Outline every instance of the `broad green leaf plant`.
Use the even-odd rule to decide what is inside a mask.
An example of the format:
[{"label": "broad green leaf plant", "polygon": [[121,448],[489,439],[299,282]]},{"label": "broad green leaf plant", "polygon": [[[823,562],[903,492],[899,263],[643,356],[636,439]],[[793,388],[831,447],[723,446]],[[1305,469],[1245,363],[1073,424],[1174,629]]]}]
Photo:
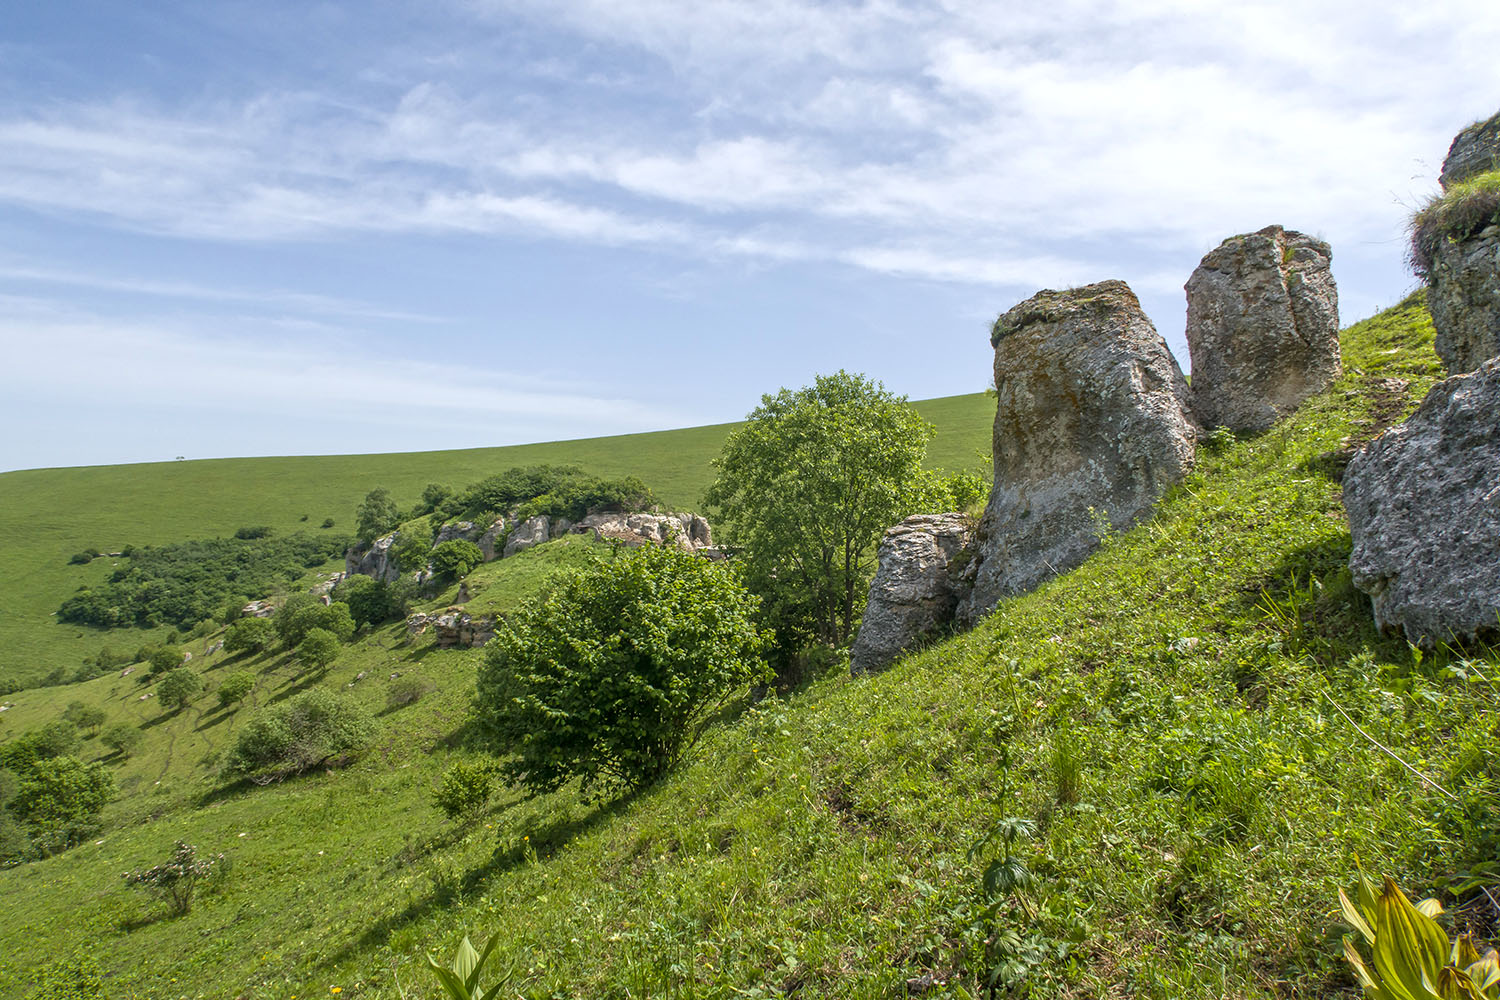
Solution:
[{"label": "broad green leaf plant", "polygon": [[492,1000],[512,977],[515,970],[514,964],[486,991],[481,991],[480,978],[499,941],[499,934],[491,936],[482,954],[474,948],[466,935],[457,950],[450,966],[444,966],[430,956],[426,956],[429,967],[442,985],[446,995],[453,1000]]},{"label": "broad green leaf plant", "polygon": [[1371,881],[1362,874],[1356,891],[1359,902],[1357,906],[1341,888],[1339,894],[1343,917],[1363,937],[1372,957],[1367,962],[1351,936],[1344,937],[1344,952],[1367,996],[1375,1000],[1500,1000],[1500,955],[1493,949],[1481,957],[1468,934],[1460,935],[1451,945],[1447,935],[1434,919],[1443,909],[1436,899],[1427,899],[1413,905],[1388,876],[1378,894]]}]

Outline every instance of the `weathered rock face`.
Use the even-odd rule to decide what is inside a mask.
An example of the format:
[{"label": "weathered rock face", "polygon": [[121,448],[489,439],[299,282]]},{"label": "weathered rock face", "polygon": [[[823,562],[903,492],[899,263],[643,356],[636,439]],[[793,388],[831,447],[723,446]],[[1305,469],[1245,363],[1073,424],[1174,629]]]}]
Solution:
[{"label": "weathered rock face", "polygon": [[1454,639],[1465,641],[1500,632],[1500,358],[1467,375],[1453,376],[1435,386],[1412,417],[1374,440],[1350,462],[1342,484],[1353,544],[1350,563],[1354,584],[1371,597],[1378,627],[1403,630],[1408,641],[1425,646]]},{"label": "weathered rock face", "polygon": [[971,537],[970,526],[961,513],[913,516],[886,530],[878,551],[878,568],[869,591],[869,597],[858,634],[850,652],[851,670],[855,675],[883,670],[914,643],[952,623],[960,594],[959,577],[967,561],[961,556]]},{"label": "weathered rock face", "polygon": [[346,576],[356,574],[368,576],[386,582],[393,582],[400,578],[400,572],[389,551],[399,536],[394,532],[375,540],[367,546],[358,544],[346,551]]},{"label": "weathered rock face", "polygon": [[1176,362],[1125,282],[1108,281],[1068,291],[1042,291],[998,318],[992,334],[998,402],[993,435],[994,488],[976,537],[977,568],[972,591],[960,601],[958,619],[967,625],[991,609],[1002,596],[1027,591],[1049,577],[1078,565],[1097,546],[1102,521],[1123,529],[1147,513],[1163,491],[1190,471],[1197,431],[1186,409],[1187,385]]},{"label": "weathered rock face", "polygon": [[480,534],[480,529],[470,521],[455,521],[442,524],[434,540],[434,546],[448,541],[459,540],[474,541]]},{"label": "weathered rock face", "polygon": [[1450,373],[1472,372],[1489,359],[1500,355],[1500,226],[1491,225],[1472,238],[1458,242],[1441,241],[1435,249],[1428,275],[1429,285],[1427,299],[1435,330],[1435,350]]},{"label": "weathered rock face", "polygon": [[497,622],[492,617],[472,617],[460,608],[449,608],[442,612],[411,615],[406,621],[409,637],[421,636],[431,628],[437,648],[470,647],[481,647],[494,637]]},{"label": "weathered rock face", "polygon": [[1337,292],[1330,268],[1329,244],[1274,225],[1254,233],[1232,237],[1205,256],[1186,284],[1188,306],[1186,335],[1192,362],[1191,402],[1194,414],[1204,427],[1222,426],[1239,432],[1264,430],[1310,397],[1326,389],[1340,374]]},{"label": "weathered rock face", "polygon": [[589,515],[572,527],[575,532],[592,532],[600,540],[617,540],[633,546],[649,542],[661,545],[670,544],[685,551],[695,551],[712,546],[711,532],[708,522],[699,515],[680,513],[657,514],[647,513],[600,513]]},{"label": "weathered rock face", "polygon": [[275,611],[274,605],[269,601],[251,601],[240,610],[241,617],[250,617],[267,618],[272,617]]},{"label": "weathered rock face", "polygon": [[504,518],[497,518],[489,527],[479,539],[478,543],[485,561],[492,561],[502,553],[497,547],[506,530],[506,522]]},{"label": "weathered rock face", "polygon": [[550,529],[550,519],[544,515],[538,515],[517,524],[512,530],[503,548],[502,557],[508,558],[520,552],[549,540],[551,536]]},{"label": "weathered rock face", "polygon": [[1477,123],[1466,128],[1455,137],[1444,161],[1440,177],[1440,184],[1445,191],[1453,185],[1477,174],[1500,168],[1500,112],[1486,121]]}]

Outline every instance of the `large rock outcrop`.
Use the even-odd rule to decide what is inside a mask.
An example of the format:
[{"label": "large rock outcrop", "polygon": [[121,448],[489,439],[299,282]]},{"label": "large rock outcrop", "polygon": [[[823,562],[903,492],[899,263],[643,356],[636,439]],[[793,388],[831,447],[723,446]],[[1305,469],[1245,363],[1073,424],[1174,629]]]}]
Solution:
[{"label": "large rock outcrop", "polygon": [[967,519],[959,513],[913,516],[886,530],[878,550],[878,568],[871,585],[860,629],[850,652],[851,672],[858,674],[882,670],[917,642],[951,624],[963,585],[960,578],[967,561],[965,554],[972,533]]},{"label": "large rock outcrop", "polygon": [[994,486],[975,541],[977,566],[972,591],[959,603],[958,620],[968,624],[993,608],[1001,597],[1030,590],[1045,579],[1079,565],[1097,545],[1104,525],[1121,530],[1148,513],[1163,491],[1191,470],[1197,429],[1187,411],[1187,385],[1175,360],[1124,281],[1107,281],[1067,291],[1042,291],[999,317],[992,330],[998,400],[993,434]]},{"label": "large rock outcrop", "polygon": [[538,515],[517,523],[511,530],[503,547],[502,556],[507,558],[551,539],[551,519],[545,515]]},{"label": "large rock outcrop", "polygon": [[346,550],[345,576],[364,575],[385,582],[393,582],[401,577],[400,571],[389,551],[400,536],[394,532],[375,540],[367,545],[357,545]]},{"label": "large rock outcrop", "polygon": [[477,543],[486,562],[492,561],[502,554],[507,524],[503,517],[496,519],[482,535]]},{"label": "large rock outcrop", "polygon": [[1484,172],[1500,169],[1500,112],[1488,120],[1476,123],[1462,130],[1453,140],[1443,164],[1440,176],[1440,184],[1445,191],[1455,184]]},{"label": "large rock outcrop", "polygon": [[1194,414],[1204,427],[1222,426],[1238,432],[1264,430],[1310,397],[1326,389],[1341,373],[1337,292],[1331,271],[1328,243],[1273,225],[1254,233],[1232,237],[1205,256],[1186,284],[1188,306],[1186,335],[1192,363],[1191,401]]},{"label": "large rock outcrop", "polygon": [[445,523],[441,525],[433,541],[433,546],[456,540],[475,541],[480,535],[480,529],[472,522],[462,520]]},{"label": "large rock outcrop", "polygon": [[1343,481],[1343,497],[1354,542],[1350,563],[1354,584],[1371,596],[1377,624],[1384,629],[1402,629],[1408,641],[1429,647],[1438,642],[1465,641],[1500,632],[1500,358],[1472,373],[1451,377],[1435,386],[1409,420],[1376,438],[1350,462]]},{"label": "large rock outcrop", "polygon": [[614,540],[633,546],[649,542],[661,545],[672,545],[686,551],[695,551],[712,546],[711,530],[707,521],[699,515],[680,513],[655,514],[651,513],[598,513],[589,515],[572,527],[573,531],[583,533],[591,532],[600,540]]},{"label": "large rock outcrop", "polygon": [[463,647],[467,648],[482,647],[494,637],[497,624],[493,617],[485,616],[475,617],[468,614],[462,608],[452,607],[440,612],[414,614],[408,617],[406,624],[409,637],[414,638],[431,630],[437,648]]},{"label": "large rock outcrop", "polygon": [[1449,372],[1454,374],[1473,371],[1490,359],[1500,355],[1500,225],[1490,225],[1468,239],[1456,241],[1438,240],[1432,244],[1432,259],[1427,275],[1429,285],[1427,299],[1435,330],[1434,348]]}]

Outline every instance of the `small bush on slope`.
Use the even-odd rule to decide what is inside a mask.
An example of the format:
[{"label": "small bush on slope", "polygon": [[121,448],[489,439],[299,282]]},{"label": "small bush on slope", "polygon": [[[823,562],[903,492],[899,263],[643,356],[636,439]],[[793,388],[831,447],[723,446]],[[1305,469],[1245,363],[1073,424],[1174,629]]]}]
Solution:
[{"label": "small bush on slope", "polygon": [[353,702],[339,698],[324,689],[314,688],[284,703],[258,713],[239,736],[224,767],[225,774],[232,777],[247,777],[261,785],[297,774],[314,767],[347,760],[366,746],[372,735],[372,724],[367,713]]}]

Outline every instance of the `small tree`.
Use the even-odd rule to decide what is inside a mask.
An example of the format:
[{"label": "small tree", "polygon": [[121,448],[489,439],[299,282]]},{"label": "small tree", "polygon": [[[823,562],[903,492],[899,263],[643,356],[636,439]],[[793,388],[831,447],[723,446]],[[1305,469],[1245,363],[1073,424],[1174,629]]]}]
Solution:
[{"label": "small tree", "polygon": [[743,684],[767,677],[760,655],[768,637],[753,622],[759,601],[745,590],[733,568],[676,550],[645,546],[590,572],[568,579],[543,600],[508,618],[487,648],[478,679],[478,719],[502,748],[517,755],[504,766],[509,776],[534,791],[551,791],[573,776],[581,777],[584,788],[640,788],[669,770],[696,741],[713,710]]},{"label": "small tree", "polygon": [[431,563],[436,574],[445,577],[461,578],[483,563],[483,554],[478,545],[470,541],[460,539],[443,542],[432,549],[430,556]]},{"label": "small tree", "polygon": [[151,652],[149,656],[149,675],[157,676],[178,668],[182,666],[184,658],[181,650],[175,647],[169,646],[159,648]]},{"label": "small tree", "polygon": [[244,617],[236,620],[230,625],[224,640],[224,650],[229,653],[258,652],[267,648],[276,638],[276,630],[271,619],[255,617]]},{"label": "small tree", "polygon": [[285,702],[258,713],[239,735],[225,765],[225,774],[231,777],[244,776],[259,784],[267,784],[321,765],[331,764],[351,757],[367,743],[372,734],[372,725],[367,713],[355,703],[337,697],[322,688],[313,688]]},{"label": "small tree", "polygon": [[487,803],[492,793],[500,768],[497,762],[491,759],[481,759],[472,761],[459,761],[450,766],[444,774],[439,787],[434,794],[434,802],[450,820],[475,814]]},{"label": "small tree", "polygon": [[332,633],[339,642],[348,642],[352,637],[356,627],[348,605],[338,601],[325,605],[309,594],[297,594],[290,598],[272,620],[278,636],[288,648],[298,648],[309,631],[319,629]]},{"label": "small tree", "polygon": [[102,709],[96,706],[90,706],[81,701],[72,701],[63,713],[63,718],[72,723],[80,729],[96,733],[103,724],[107,718],[107,713]]},{"label": "small tree", "polygon": [[164,710],[178,710],[189,704],[203,689],[203,681],[199,674],[185,667],[180,667],[168,672],[159,683],[157,690],[157,697]]},{"label": "small tree", "polygon": [[255,675],[247,671],[239,671],[226,676],[217,690],[217,696],[221,710],[242,701],[255,687]]},{"label": "small tree", "polygon": [[380,624],[391,614],[391,603],[388,586],[383,582],[364,575],[355,575],[337,583],[333,593],[334,597],[348,606],[350,615],[357,627]]},{"label": "small tree", "polygon": [[338,639],[333,633],[321,628],[314,628],[308,631],[297,648],[298,659],[308,669],[320,670],[326,668],[339,654],[340,644]]},{"label": "small tree", "polygon": [[367,543],[396,527],[400,519],[399,511],[388,490],[382,487],[370,491],[356,510],[357,534],[360,540]]},{"label": "small tree", "polygon": [[715,465],[718,477],[704,498],[732,546],[739,550],[755,590],[777,597],[781,627],[806,628],[827,645],[844,645],[859,617],[878,542],[884,530],[920,506],[924,485],[922,463],[933,429],[904,398],[893,395],[879,383],[843,371],[816,379],[812,387],[765,396],[744,425],[730,434]]},{"label": "small tree", "polygon": [[151,892],[167,902],[173,913],[180,916],[190,912],[198,884],[210,877],[216,866],[223,864],[226,859],[222,853],[199,858],[194,846],[183,841],[177,841],[174,850],[166,862],[147,869],[132,871],[124,876],[127,885]]},{"label": "small tree", "polygon": [[49,854],[76,844],[97,829],[102,809],[113,795],[115,788],[113,778],[101,763],[86,764],[72,757],[60,756],[36,761],[28,771],[19,773],[17,791],[9,806],[12,813],[29,827],[32,844],[43,854]]},{"label": "small tree", "polygon": [[124,757],[129,757],[137,750],[145,738],[139,728],[127,722],[118,722],[104,729],[100,738],[104,745]]}]

